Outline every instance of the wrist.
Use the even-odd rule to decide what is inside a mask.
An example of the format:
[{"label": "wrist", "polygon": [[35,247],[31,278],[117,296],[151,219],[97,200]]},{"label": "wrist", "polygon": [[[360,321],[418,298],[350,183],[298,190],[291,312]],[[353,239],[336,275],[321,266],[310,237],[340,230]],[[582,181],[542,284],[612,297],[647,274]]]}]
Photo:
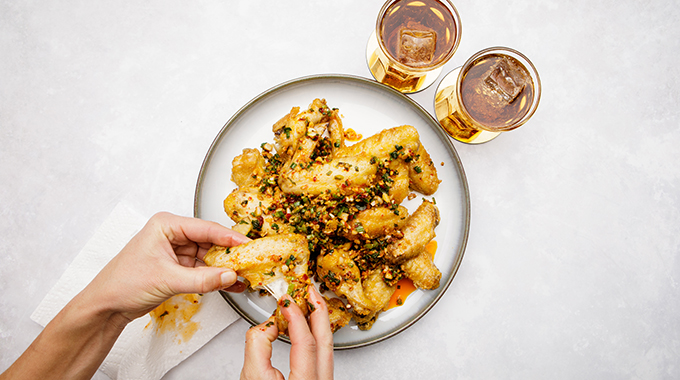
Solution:
[{"label": "wrist", "polygon": [[114,308],[102,294],[92,290],[87,287],[80,293],[64,308],[64,312],[71,318],[78,320],[84,325],[98,325],[111,331],[120,333],[131,320],[124,315],[121,311]]},{"label": "wrist", "polygon": [[40,379],[49,378],[90,379],[95,373],[129,320],[119,313],[107,307],[103,300],[91,299],[90,292],[86,288],[61,310],[17,361],[2,375],[12,378]]}]

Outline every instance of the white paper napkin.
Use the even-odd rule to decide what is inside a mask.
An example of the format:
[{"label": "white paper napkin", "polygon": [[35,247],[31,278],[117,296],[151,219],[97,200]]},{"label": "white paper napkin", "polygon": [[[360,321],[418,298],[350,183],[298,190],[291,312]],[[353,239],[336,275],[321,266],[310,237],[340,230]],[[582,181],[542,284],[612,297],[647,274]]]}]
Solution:
[{"label": "white paper napkin", "polygon": [[[210,293],[196,298],[198,303],[186,308],[192,312],[183,313],[182,317],[164,321],[161,329],[158,325],[162,318],[153,318],[148,314],[130,323],[124,330],[99,369],[112,379],[127,380],[137,379],[152,380],[159,379],[168,371],[195,352],[225,328],[239,318],[218,293]],[[147,219],[122,202],[115,209],[77,256],[62,276],[31,315],[31,319],[44,327],[74,296],[80,292],[144,225]],[[182,307],[182,295],[169,300]]]}]

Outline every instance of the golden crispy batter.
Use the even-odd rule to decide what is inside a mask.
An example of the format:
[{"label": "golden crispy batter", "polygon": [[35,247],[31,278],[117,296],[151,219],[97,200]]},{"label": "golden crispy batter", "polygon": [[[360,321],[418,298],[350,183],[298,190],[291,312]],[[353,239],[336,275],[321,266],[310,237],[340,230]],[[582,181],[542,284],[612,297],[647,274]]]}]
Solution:
[{"label": "golden crispy batter", "polygon": [[438,177],[436,169],[429,154],[422,145],[417,149],[415,157],[408,164],[409,169],[408,174],[411,181],[410,186],[413,190],[417,191],[425,195],[431,195],[436,192],[441,181]]},{"label": "golden crispy batter", "polygon": [[349,256],[348,247],[339,247],[317,258],[317,273],[321,280],[336,294],[347,299],[352,308],[353,313],[357,315],[369,315],[376,306],[364,294],[361,279],[361,274],[358,267]]},{"label": "golden crispy batter", "polygon": [[248,234],[255,226],[261,236],[273,235],[279,233],[286,233],[293,231],[286,223],[280,221],[276,222],[271,214],[265,212],[274,202],[273,197],[267,194],[260,193],[257,187],[243,187],[234,190],[225,199],[223,203],[224,209],[226,213],[236,224],[232,229],[244,234]]},{"label": "golden crispy batter", "polygon": [[348,324],[353,316],[353,314],[347,310],[344,303],[341,299],[333,297],[334,298],[328,298],[324,296],[326,302],[329,310],[329,317],[331,328],[331,330],[333,333]]},{"label": "golden crispy batter", "polygon": [[428,152],[419,140],[419,135],[416,129],[408,124],[398,127],[384,130],[351,146],[338,149],[335,153],[335,157],[346,157],[355,155],[361,152],[369,152],[373,156],[382,160],[391,159],[390,168],[397,171],[397,175],[389,195],[399,204],[408,194],[408,188],[422,193],[426,195],[431,195],[435,193],[440,183],[435,167]]},{"label": "golden crispy batter", "polygon": [[375,306],[371,313],[365,316],[359,317],[355,317],[358,327],[362,330],[369,330],[377,319],[381,311],[385,310],[389,303],[392,296],[396,290],[396,286],[391,286],[384,282],[380,269],[376,269],[371,271],[362,283],[365,295],[372,301]]},{"label": "golden crispy batter", "polygon": [[363,152],[370,152],[371,155],[380,158],[389,157],[391,153],[395,151],[395,146],[401,146],[405,152],[411,151],[416,152],[420,146],[419,136],[417,131],[413,126],[405,125],[384,130],[379,133],[364,139],[350,146],[339,149],[335,152],[335,157],[345,157],[354,156]]},{"label": "golden crispy batter", "polygon": [[[210,249],[203,259],[207,266],[231,268],[241,277],[245,279],[251,290],[273,289],[275,293],[283,294],[288,293],[305,314],[308,314],[307,297],[307,286],[311,283],[307,274],[309,255],[307,240],[304,236],[295,234],[282,234],[258,239],[230,248],[214,246]],[[287,334],[287,322],[281,313],[280,308],[285,304],[279,303],[275,315],[280,334]]]},{"label": "golden crispy batter", "polygon": [[284,128],[289,124],[291,119],[292,119],[299,113],[300,107],[294,106],[296,107],[292,107],[291,111],[280,119],[272,126],[272,130],[275,134]]},{"label": "golden crispy batter", "polygon": [[278,184],[283,192],[298,195],[304,194],[314,196],[322,194],[327,191],[339,191],[343,193],[353,193],[357,187],[367,187],[373,182],[378,167],[371,162],[371,157],[365,154],[360,154],[356,156],[337,158],[326,163],[316,164],[307,169],[296,167],[292,169],[287,164],[279,177]]},{"label": "golden crispy batter", "polygon": [[342,121],[340,117],[339,110],[333,109],[331,115],[328,130],[334,154],[337,149],[345,148],[345,142],[344,129]]},{"label": "golden crispy batter", "polygon": [[439,223],[439,212],[436,206],[431,202],[424,200],[418,208],[407,220],[403,230],[403,238],[392,243],[387,248],[387,253],[390,260],[394,263],[398,264],[414,257],[424,250],[426,245],[435,237],[434,229]]},{"label": "golden crispy batter", "polygon": [[356,214],[354,218],[350,223],[352,227],[351,231],[345,232],[344,236],[348,238],[375,238],[392,234],[401,229],[405,224],[408,217],[408,209],[402,206],[398,206],[395,211],[388,207],[376,207],[364,210]]},{"label": "golden crispy batter", "polygon": [[275,134],[275,141],[277,145],[277,150],[282,157],[287,158],[293,155],[297,149],[300,138],[304,136],[307,132],[307,126],[316,124],[330,111],[326,105],[325,99],[316,99],[309,105],[308,109],[298,114],[299,108],[294,107],[290,113],[273,125],[273,131]]},{"label": "golden crispy batter", "polygon": [[429,290],[438,288],[441,277],[441,273],[438,268],[434,265],[431,254],[425,250],[423,250],[417,255],[401,264],[401,267],[407,277],[411,279],[417,288]]},{"label": "golden crispy batter", "polygon": [[232,171],[231,180],[239,187],[244,187],[256,184],[263,178],[265,163],[265,161],[258,149],[245,148],[241,155],[235,157],[232,162]]},{"label": "golden crispy batter", "polygon": [[390,168],[395,171],[395,175],[392,178],[394,182],[393,182],[388,194],[392,201],[397,204],[401,204],[407,197],[410,191],[410,187],[411,183],[408,164],[401,160],[395,160],[390,164]]},{"label": "golden crispy batter", "polygon": [[218,246],[213,246],[204,257],[203,261],[209,266],[228,268],[235,270],[238,275],[244,278],[252,289],[264,289],[264,285],[270,285],[287,276],[302,277],[307,277],[307,268],[309,257],[309,253],[307,241],[303,235],[295,234],[280,234],[253,240],[237,246],[229,248]]},{"label": "golden crispy batter", "polygon": [[312,154],[317,147],[320,141],[319,136],[325,133],[328,128],[329,123],[321,123],[314,125],[310,125],[307,129],[306,134],[299,139],[297,148],[293,154],[292,158],[286,163],[287,169],[294,165],[301,168],[307,166],[312,160]]}]

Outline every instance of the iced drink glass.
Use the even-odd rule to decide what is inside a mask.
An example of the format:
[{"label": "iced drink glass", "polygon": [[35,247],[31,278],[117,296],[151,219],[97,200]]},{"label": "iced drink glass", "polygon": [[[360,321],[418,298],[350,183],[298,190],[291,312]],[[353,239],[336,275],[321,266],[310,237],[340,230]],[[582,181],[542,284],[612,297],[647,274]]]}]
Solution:
[{"label": "iced drink glass", "polygon": [[390,86],[403,93],[413,93],[424,89],[433,83],[442,71],[442,67],[454,54],[460,42],[461,34],[461,22],[456,9],[449,0],[389,0],[382,7],[378,16],[375,30],[369,39],[366,51],[368,66],[374,78],[379,82]]},{"label": "iced drink glass", "polygon": [[435,115],[440,124],[449,135],[459,141],[472,144],[484,143],[496,137],[501,133],[518,128],[531,118],[538,106],[541,94],[541,85],[539,75],[531,61],[518,51],[504,47],[492,47],[481,51],[472,56],[463,66],[455,69],[444,77],[438,87],[435,97]]}]

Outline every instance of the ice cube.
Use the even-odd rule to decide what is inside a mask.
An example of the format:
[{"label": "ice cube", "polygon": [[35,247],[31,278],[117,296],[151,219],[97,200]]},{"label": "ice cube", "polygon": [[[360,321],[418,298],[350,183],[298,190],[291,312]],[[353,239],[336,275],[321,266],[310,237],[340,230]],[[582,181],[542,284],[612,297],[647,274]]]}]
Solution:
[{"label": "ice cube", "polygon": [[485,93],[490,96],[497,98],[499,103],[508,104],[515,100],[522,91],[527,83],[528,75],[524,69],[507,57],[502,57],[499,61],[492,66],[486,74],[483,82],[486,89]]},{"label": "ice cube", "polygon": [[409,66],[416,67],[425,66],[432,63],[436,47],[436,33],[432,30],[427,30],[402,28],[399,33],[399,42],[397,52],[397,58],[400,62]]}]

